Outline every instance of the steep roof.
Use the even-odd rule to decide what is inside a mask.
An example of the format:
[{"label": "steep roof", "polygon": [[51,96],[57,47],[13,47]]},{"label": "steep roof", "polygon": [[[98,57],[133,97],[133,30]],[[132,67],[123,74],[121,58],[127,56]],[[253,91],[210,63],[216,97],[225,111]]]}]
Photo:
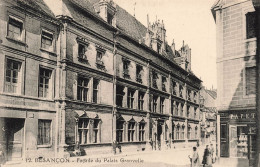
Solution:
[{"label": "steep roof", "polygon": [[217,94],[216,90],[209,90],[205,89],[205,90],[209,95],[215,99],[217,98]]},{"label": "steep roof", "polygon": [[54,19],[56,19],[55,15],[53,13],[45,3],[43,0],[17,0],[17,2],[23,5],[28,6],[38,11],[39,12],[44,14]]}]

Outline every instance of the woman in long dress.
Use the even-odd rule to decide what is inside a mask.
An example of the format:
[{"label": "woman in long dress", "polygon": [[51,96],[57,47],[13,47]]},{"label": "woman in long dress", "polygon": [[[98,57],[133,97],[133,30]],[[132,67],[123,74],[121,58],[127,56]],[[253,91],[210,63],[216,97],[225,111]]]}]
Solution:
[{"label": "woman in long dress", "polygon": [[193,152],[192,157],[189,157],[191,162],[191,167],[199,167],[200,165],[199,155],[197,151],[197,148],[195,147],[193,147]]},{"label": "woman in long dress", "polygon": [[202,162],[203,166],[204,167],[207,165],[210,166],[212,166],[212,160],[210,151],[208,147],[208,145],[206,145],[206,147],[204,151],[203,160]]}]

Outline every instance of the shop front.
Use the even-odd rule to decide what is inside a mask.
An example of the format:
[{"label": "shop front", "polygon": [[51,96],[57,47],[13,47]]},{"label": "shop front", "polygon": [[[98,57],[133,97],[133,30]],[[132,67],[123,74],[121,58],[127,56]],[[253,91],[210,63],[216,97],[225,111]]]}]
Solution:
[{"label": "shop front", "polygon": [[242,110],[240,111],[231,111],[219,112],[220,114],[220,156],[222,157],[243,158],[248,159],[251,161],[253,160],[256,153],[256,115],[255,110]]}]

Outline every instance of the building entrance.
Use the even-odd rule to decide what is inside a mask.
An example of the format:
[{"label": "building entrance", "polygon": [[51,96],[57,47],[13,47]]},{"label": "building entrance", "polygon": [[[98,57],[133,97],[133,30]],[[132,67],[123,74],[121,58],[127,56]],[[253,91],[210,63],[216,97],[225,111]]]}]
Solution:
[{"label": "building entrance", "polygon": [[8,118],[6,118],[4,122],[5,122],[4,126],[2,128],[3,132],[4,130],[6,142],[4,143],[5,147],[6,157],[7,161],[16,160],[20,160],[22,159],[23,147],[24,128],[24,119]]}]

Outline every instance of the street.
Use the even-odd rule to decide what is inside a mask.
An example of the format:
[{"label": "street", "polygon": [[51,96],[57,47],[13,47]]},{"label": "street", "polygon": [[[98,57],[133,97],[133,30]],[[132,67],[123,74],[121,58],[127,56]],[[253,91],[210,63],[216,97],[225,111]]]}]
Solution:
[{"label": "street", "polygon": [[[76,166],[95,166],[99,167],[108,166],[118,167],[122,166],[127,167],[134,166],[138,167],[149,166],[162,166],[169,167],[167,166],[176,167],[190,167],[190,162],[188,156],[192,154],[192,148],[184,148],[182,149],[173,149],[158,151],[150,151],[130,153],[123,153],[115,155],[105,155],[99,156],[93,155],[78,157],[73,157],[69,159],[69,162],[61,161],[56,163],[40,162],[41,161],[24,162],[20,164],[8,164],[4,166],[18,167],[23,166],[40,166],[44,167],[53,166],[61,167]],[[200,163],[202,160],[202,158],[204,147],[199,147]]]}]

